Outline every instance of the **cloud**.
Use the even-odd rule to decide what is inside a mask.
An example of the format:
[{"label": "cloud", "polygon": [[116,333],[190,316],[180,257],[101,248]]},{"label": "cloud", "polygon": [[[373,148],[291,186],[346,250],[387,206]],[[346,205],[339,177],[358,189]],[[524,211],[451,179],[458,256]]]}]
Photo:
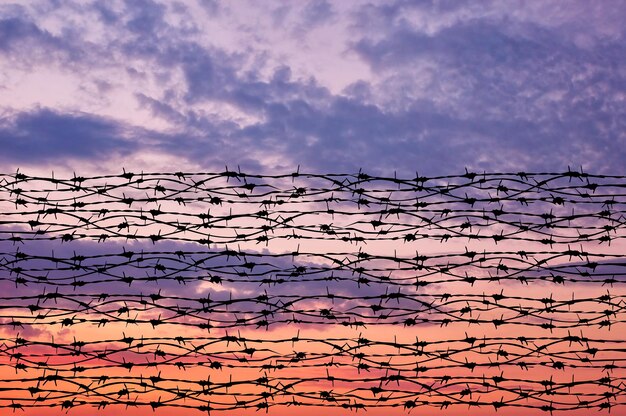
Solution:
[{"label": "cloud", "polygon": [[7,17],[0,20],[0,55],[10,56],[13,63],[26,63],[28,67],[38,62],[44,61],[48,65],[52,61],[68,65],[74,60],[84,59],[83,51],[75,45],[68,33],[56,35],[43,28],[24,14],[22,8],[17,8],[11,13],[7,13]]},{"label": "cloud", "polygon": [[22,113],[3,119],[0,127],[0,144],[3,150],[0,157],[5,160],[18,161],[29,163],[45,161],[53,161],[59,158],[82,159],[89,159],[109,156],[113,153],[117,153],[133,151],[138,148],[138,143],[124,139],[124,127],[118,123],[95,116],[86,114],[61,114],[49,109],[40,109],[30,112]]},{"label": "cloud", "polygon": [[127,8],[127,13],[131,14],[131,17],[126,24],[126,27],[132,32],[144,35],[148,35],[161,28],[164,24],[165,6],[149,0],[142,0],[138,1],[134,1],[126,4]]},{"label": "cloud", "polygon": [[311,28],[322,24],[332,18],[334,14],[333,10],[332,5],[325,0],[313,0],[308,2],[302,11],[302,15],[304,23],[304,26]]},{"label": "cloud", "polygon": [[218,0],[200,0],[199,2],[200,6],[206,10],[210,15],[218,15],[220,12],[221,8]]},{"label": "cloud", "polygon": [[[606,41],[593,50],[582,49],[559,31],[532,23],[503,19],[482,18],[457,22],[432,33],[399,24],[377,39],[364,37],[353,44],[353,50],[377,71],[385,73],[386,78],[379,83],[379,101],[401,108],[410,107],[435,123],[422,129],[426,136],[457,155],[458,160],[468,151],[470,165],[492,169],[507,168],[495,155],[510,156],[512,164],[519,168],[540,170],[547,167],[578,165],[598,171],[617,169],[624,159],[623,111],[618,110],[621,99],[618,86],[625,83],[624,74],[615,66],[624,60],[623,42]],[[431,130],[438,125],[446,134],[439,138]],[[480,159],[487,161],[480,166]]]},{"label": "cloud", "polygon": [[[340,6],[317,0],[284,11],[285,25],[272,25],[278,9],[219,5],[215,2],[172,6],[148,0],[111,5],[84,4],[81,23],[85,37],[72,36],[77,30],[49,10],[55,25],[45,22],[39,9],[17,12],[0,23],[0,53],[20,54],[18,45],[28,42],[40,53],[38,63],[49,62],[81,84],[108,85],[97,101],[88,104],[78,94],[72,104],[48,110],[15,107],[5,101],[9,115],[0,132],[6,155],[26,164],[54,157],[58,160],[88,159],[153,150],[205,167],[237,164],[259,170],[276,168],[293,169],[297,164],[310,171],[357,171],[440,174],[462,171],[464,166],[477,170],[566,170],[568,165],[603,173],[620,169],[626,156],[626,141],[622,91],[625,87],[623,32],[608,13],[594,7],[588,22],[579,3],[566,12],[557,7],[517,4],[511,8],[489,3],[401,1],[378,5]],[[338,36],[333,39],[351,60],[370,67],[371,75],[364,79],[356,75],[343,91],[331,89],[306,53],[316,50],[315,30],[299,38],[302,50],[290,50],[287,45],[297,22],[307,31],[322,24]],[[249,29],[252,14],[268,24]],[[72,60],[58,58],[52,51],[67,51]],[[64,12],[75,17],[79,8],[66,6]],[[344,61],[328,61],[340,71]],[[297,64],[298,60],[309,64],[304,72]],[[120,102],[128,112],[114,111]],[[197,10],[208,21],[198,21]],[[262,43],[277,38],[277,44]],[[228,26],[242,28],[233,33]]]},{"label": "cloud", "polygon": [[8,18],[0,21],[0,49],[4,52],[14,48],[18,42],[28,39],[35,39],[41,42],[47,42],[52,38],[43,32],[35,25],[33,23],[24,21],[18,18]]}]

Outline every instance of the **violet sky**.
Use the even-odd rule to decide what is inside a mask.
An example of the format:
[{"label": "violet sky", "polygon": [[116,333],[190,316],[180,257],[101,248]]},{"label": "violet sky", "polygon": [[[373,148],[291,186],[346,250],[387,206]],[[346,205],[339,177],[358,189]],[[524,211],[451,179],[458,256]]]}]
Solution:
[{"label": "violet sky", "polygon": [[150,0],[108,1],[35,1],[0,1],[0,166],[5,174],[16,169],[118,172],[121,168],[155,170],[223,170],[224,164],[250,172],[290,172],[300,164],[302,171],[352,173],[361,168],[370,173],[452,174],[467,168],[480,171],[562,171],[570,167],[597,173],[621,173],[626,162],[625,108],[626,74],[626,1],[330,1],[231,1],[199,0],[159,2]]}]

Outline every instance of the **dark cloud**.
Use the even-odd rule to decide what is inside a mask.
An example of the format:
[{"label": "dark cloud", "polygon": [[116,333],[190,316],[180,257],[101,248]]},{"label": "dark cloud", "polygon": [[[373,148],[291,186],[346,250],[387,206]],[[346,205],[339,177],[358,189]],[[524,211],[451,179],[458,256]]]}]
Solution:
[{"label": "dark cloud", "polygon": [[532,37],[527,37],[528,33],[515,33],[505,21],[496,21],[477,19],[467,22],[463,22],[443,29],[432,35],[402,27],[381,40],[377,41],[362,39],[355,44],[354,49],[375,68],[394,67],[410,64],[414,60],[420,58],[434,58],[439,64],[449,65],[480,66],[519,65],[532,62],[540,63],[555,54],[557,59],[565,53],[571,53],[573,46],[565,44],[555,45],[554,34],[539,27],[527,28],[532,31]]},{"label": "dark cloud", "polygon": [[216,16],[220,14],[221,8],[218,0],[200,0],[199,3],[211,16]]},{"label": "dark cloud", "polygon": [[8,62],[15,64],[25,64],[26,68],[38,63],[43,63],[47,66],[52,65],[70,66],[75,62],[84,60],[88,55],[78,40],[76,30],[70,29],[58,34],[54,34],[45,29],[20,8],[16,8],[6,13],[4,18],[0,18],[0,57],[6,57]]},{"label": "dark cloud", "polygon": [[53,47],[55,48],[60,46],[60,41],[53,36],[48,32],[40,29],[36,24],[18,17],[12,17],[0,20],[0,52],[4,53],[13,52],[20,52],[20,46],[24,46],[24,42],[30,42],[40,47],[45,48]]},{"label": "dark cloud", "polygon": [[179,63],[184,73],[187,84],[187,93],[186,98],[192,103],[197,101],[220,97],[224,89],[231,85],[235,82],[233,68],[225,64],[226,56],[216,51],[212,53],[196,44],[190,43],[177,48],[176,55],[176,64]]},{"label": "dark cloud", "polygon": [[34,24],[22,21],[21,19],[15,18],[8,18],[0,21],[0,49],[7,51],[15,41],[30,37],[38,37],[44,35]]},{"label": "dark cloud", "polygon": [[90,159],[110,156],[117,153],[134,151],[139,148],[139,143],[123,139],[124,133],[123,126],[113,121],[87,114],[63,114],[47,109],[40,109],[32,112],[20,113],[7,119],[1,120],[0,129],[0,145],[3,149],[0,153],[0,159],[7,161],[26,163],[51,162],[60,158],[79,159]]},{"label": "dark cloud", "polygon": [[172,106],[168,104],[147,96],[142,93],[136,93],[135,97],[141,107],[149,109],[152,114],[157,117],[178,124],[186,122],[187,120],[181,113],[175,110]]},{"label": "dark cloud", "polygon": [[302,14],[304,25],[311,28],[317,26],[326,22],[333,17],[334,13],[331,4],[325,0],[313,0],[309,1],[303,9]]},{"label": "dark cloud", "polygon": [[126,24],[126,26],[130,31],[141,34],[151,34],[159,30],[164,26],[165,6],[150,0],[138,0],[126,3],[127,11],[125,11],[131,15],[131,17]]},{"label": "dark cloud", "polygon": [[106,24],[109,25],[114,24],[118,21],[119,17],[106,3],[101,2],[97,2],[93,7],[96,12],[98,17]]}]

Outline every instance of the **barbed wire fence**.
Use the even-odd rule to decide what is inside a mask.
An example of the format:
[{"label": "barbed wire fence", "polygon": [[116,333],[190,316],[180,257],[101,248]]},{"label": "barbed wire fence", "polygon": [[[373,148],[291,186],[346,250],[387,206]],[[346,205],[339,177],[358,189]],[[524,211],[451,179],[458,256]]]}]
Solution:
[{"label": "barbed wire fence", "polygon": [[624,259],[626,176],[593,175],[573,170],[557,173],[464,173],[460,175],[406,178],[373,176],[366,173],[255,175],[227,169],[221,172],[123,173],[116,175],[62,178],[33,176],[17,171],[0,177],[0,408],[19,410],[110,406],[193,409],[206,413],[248,410],[263,411],[290,406],[317,406],[355,411],[396,408],[406,412],[419,407],[521,408],[552,413],[585,408],[608,411],[625,403],[625,355],[624,343],[626,264]]}]

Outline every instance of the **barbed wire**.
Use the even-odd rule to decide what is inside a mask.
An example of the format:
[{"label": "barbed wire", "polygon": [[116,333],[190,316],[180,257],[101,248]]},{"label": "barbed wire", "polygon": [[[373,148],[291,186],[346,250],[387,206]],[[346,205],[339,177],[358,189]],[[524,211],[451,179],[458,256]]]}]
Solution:
[{"label": "barbed wire", "polygon": [[408,412],[417,407],[521,408],[542,413],[588,408],[607,411],[624,403],[625,356],[621,329],[626,320],[626,263],[623,259],[625,176],[594,175],[572,170],[559,173],[471,173],[434,177],[397,178],[355,174],[317,174],[253,175],[227,169],[222,172],[133,173],[99,176],[62,178],[33,176],[20,172],[0,176],[0,335],[0,408],[25,411],[48,407],[66,410],[88,406],[101,410],[109,406],[194,409],[204,412],[263,411],[291,406],[317,406],[357,411],[383,407]]}]

